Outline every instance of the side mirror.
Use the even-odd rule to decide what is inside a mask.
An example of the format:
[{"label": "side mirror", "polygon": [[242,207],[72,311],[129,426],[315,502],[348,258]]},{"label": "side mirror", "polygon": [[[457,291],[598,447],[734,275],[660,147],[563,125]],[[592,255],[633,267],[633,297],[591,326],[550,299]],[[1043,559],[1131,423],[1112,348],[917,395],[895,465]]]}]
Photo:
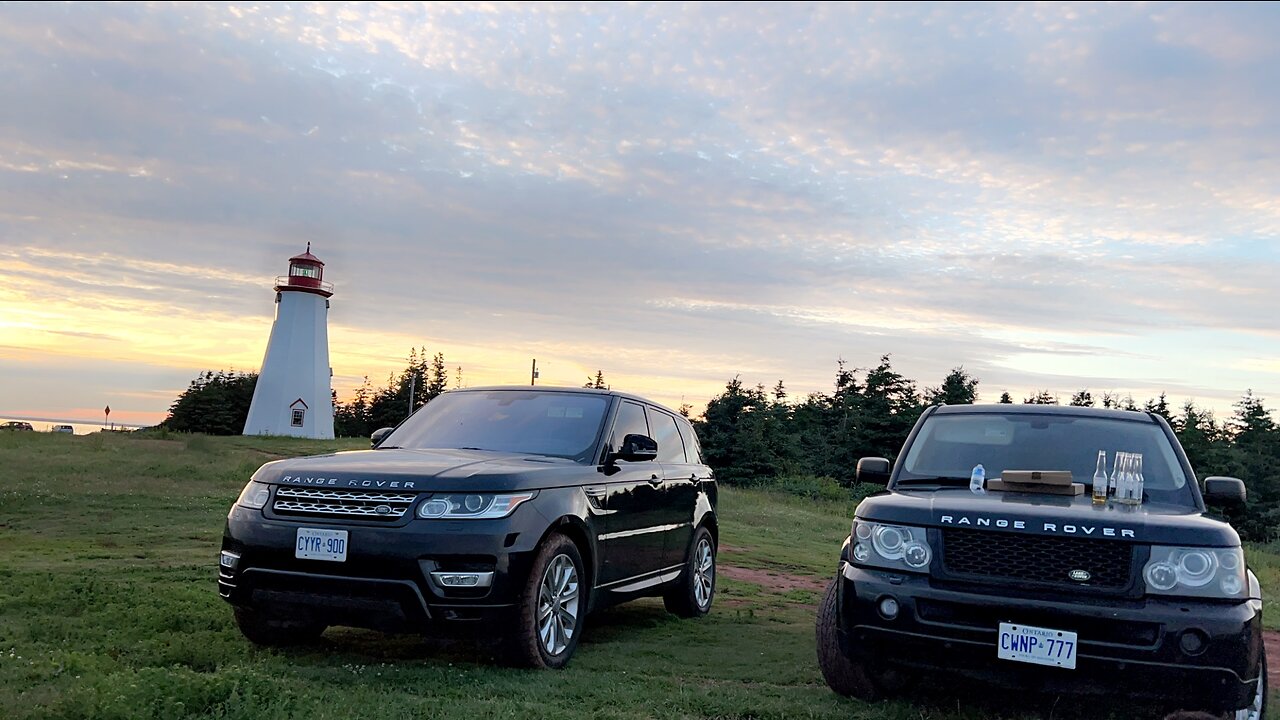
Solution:
[{"label": "side mirror", "polygon": [[371,441],[371,449],[376,449],[382,442],[395,428],[390,427],[384,427],[373,432],[370,437]]},{"label": "side mirror", "polygon": [[886,485],[890,477],[891,467],[888,459],[877,457],[864,457],[857,462],[855,474],[855,482],[882,485]]},{"label": "side mirror", "polygon": [[1247,494],[1245,485],[1242,480],[1232,477],[1214,476],[1204,479],[1204,501],[1211,504],[1236,506],[1245,504]]},{"label": "side mirror", "polygon": [[631,462],[649,461],[657,459],[658,444],[653,439],[641,434],[629,434],[624,437],[621,449],[613,454],[613,459]]}]

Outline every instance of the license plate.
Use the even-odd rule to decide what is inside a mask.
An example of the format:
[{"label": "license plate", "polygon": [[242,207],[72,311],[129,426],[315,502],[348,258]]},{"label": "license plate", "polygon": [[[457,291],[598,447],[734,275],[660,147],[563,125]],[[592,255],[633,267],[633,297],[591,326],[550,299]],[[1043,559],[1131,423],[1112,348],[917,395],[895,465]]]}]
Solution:
[{"label": "license plate", "polygon": [[342,562],[346,560],[348,532],[344,530],[338,530],[303,528],[298,528],[296,533],[295,550],[295,557],[301,559],[311,559],[329,561]]},{"label": "license plate", "polygon": [[1063,631],[1015,624],[1001,623],[999,627],[998,648],[998,658],[1007,660],[1072,669],[1076,667],[1077,636],[1076,632]]}]

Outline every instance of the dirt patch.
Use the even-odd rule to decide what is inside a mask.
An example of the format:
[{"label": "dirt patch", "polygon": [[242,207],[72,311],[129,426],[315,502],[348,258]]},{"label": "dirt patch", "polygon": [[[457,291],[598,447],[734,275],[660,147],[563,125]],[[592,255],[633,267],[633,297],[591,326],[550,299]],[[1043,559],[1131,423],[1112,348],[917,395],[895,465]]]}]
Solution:
[{"label": "dirt patch", "polygon": [[1280,688],[1280,632],[1272,631],[1264,631],[1264,644],[1266,651],[1268,670],[1268,689],[1273,692]]},{"label": "dirt patch", "polygon": [[825,580],[811,577],[795,575],[769,570],[747,568],[721,564],[716,571],[722,576],[738,581],[753,583],[775,592],[786,592],[798,589],[819,592],[824,591],[827,584]]}]

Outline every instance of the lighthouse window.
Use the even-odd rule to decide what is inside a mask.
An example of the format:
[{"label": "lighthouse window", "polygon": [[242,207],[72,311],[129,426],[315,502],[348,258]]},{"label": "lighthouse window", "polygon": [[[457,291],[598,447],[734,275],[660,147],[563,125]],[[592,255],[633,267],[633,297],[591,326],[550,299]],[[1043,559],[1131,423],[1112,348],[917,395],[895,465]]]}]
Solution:
[{"label": "lighthouse window", "polygon": [[295,264],[291,266],[290,273],[293,276],[313,278],[319,279],[319,272],[318,268],[311,266],[307,266]]},{"label": "lighthouse window", "polygon": [[292,412],[291,425],[294,427],[303,427],[304,422],[305,410],[301,409],[294,409]]}]

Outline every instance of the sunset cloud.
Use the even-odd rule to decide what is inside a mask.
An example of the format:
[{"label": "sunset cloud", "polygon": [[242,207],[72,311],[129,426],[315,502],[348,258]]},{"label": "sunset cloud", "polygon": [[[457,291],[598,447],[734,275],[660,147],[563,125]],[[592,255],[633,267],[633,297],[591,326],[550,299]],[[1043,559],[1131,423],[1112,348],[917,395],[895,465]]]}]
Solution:
[{"label": "sunset cloud", "polygon": [[529,358],[538,356],[545,381],[578,385],[599,368],[616,387],[698,406],[736,373],[749,383],[786,380],[796,393],[828,389],[838,357],[865,367],[890,352],[898,368],[928,385],[959,364],[982,379],[983,399],[1048,387],[1067,395],[1078,387],[1193,398],[1224,411],[1247,388],[1275,397],[1280,340],[1280,97],[1274,87],[1280,12],[1272,5],[555,4],[0,4],[0,193],[0,411],[68,412],[105,403],[153,420],[197,370],[259,364],[273,313],[270,281],[309,240],[336,286],[330,328],[336,388],[345,395],[364,373],[380,384],[413,345],[444,352],[470,384],[527,381]]}]

